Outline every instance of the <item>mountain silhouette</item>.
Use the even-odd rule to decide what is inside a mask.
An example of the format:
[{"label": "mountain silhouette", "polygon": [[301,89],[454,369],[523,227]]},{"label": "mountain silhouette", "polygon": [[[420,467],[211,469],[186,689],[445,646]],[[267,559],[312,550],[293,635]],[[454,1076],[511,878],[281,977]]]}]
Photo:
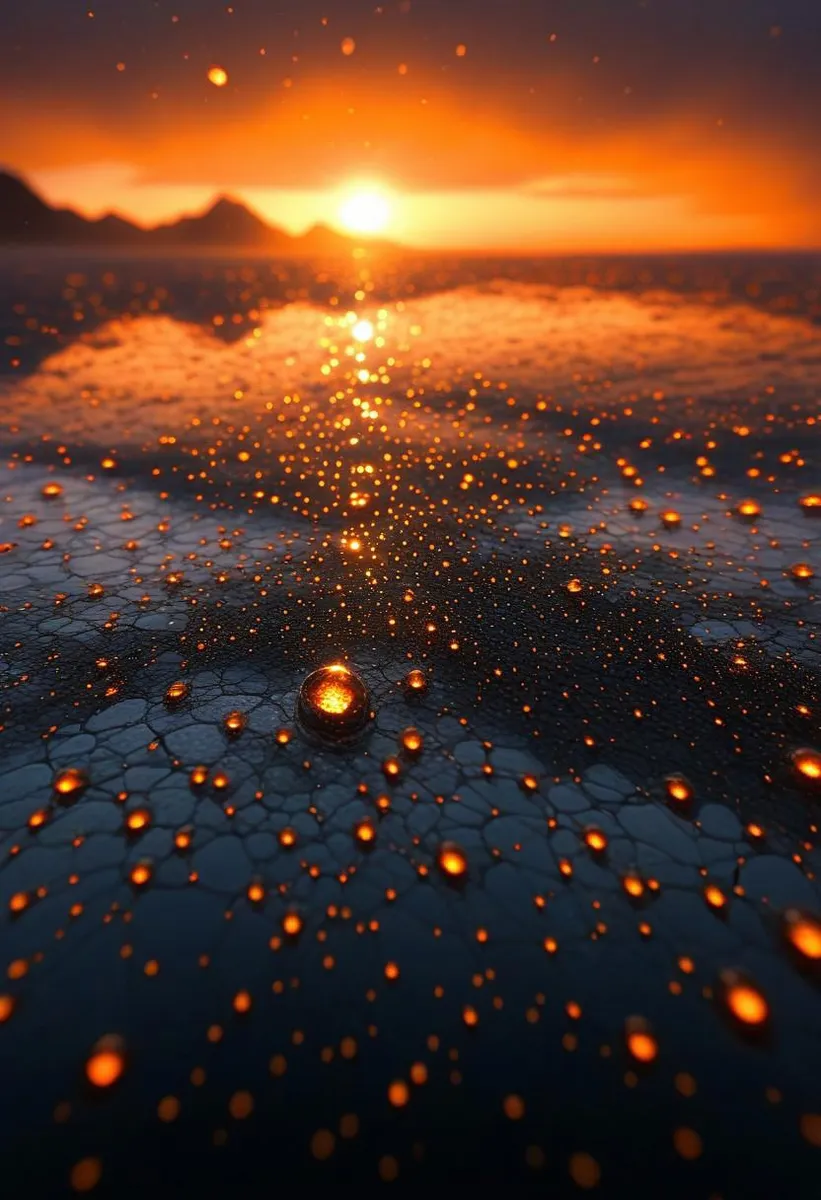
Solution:
[{"label": "mountain silhouette", "polygon": [[0,245],[68,245],[108,247],[125,246],[150,248],[171,247],[249,247],[287,254],[348,254],[358,245],[387,249],[390,244],[369,239],[354,240],[323,225],[315,225],[301,236],[293,237],[283,230],[269,225],[244,205],[226,196],[220,196],[201,214],[182,217],[175,221],[145,229],[113,213],[91,220],[71,210],[51,207],[21,178],[9,172],[0,172]]}]

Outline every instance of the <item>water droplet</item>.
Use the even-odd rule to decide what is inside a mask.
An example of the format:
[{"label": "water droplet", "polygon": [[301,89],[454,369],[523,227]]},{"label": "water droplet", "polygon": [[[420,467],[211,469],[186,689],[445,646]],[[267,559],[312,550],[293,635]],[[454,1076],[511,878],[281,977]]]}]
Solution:
[{"label": "water droplet", "polygon": [[303,726],[313,732],[337,739],[347,739],[361,732],[368,722],[370,697],[367,687],[359,675],[345,665],[337,663],[317,669],[305,679],[300,689],[296,714]]}]

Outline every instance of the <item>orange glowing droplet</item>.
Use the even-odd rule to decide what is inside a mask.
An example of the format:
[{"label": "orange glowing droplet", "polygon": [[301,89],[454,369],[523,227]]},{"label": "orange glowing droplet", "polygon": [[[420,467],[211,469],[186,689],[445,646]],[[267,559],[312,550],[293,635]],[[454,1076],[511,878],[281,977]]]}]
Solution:
[{"label": "orange glowing droplet", "polygon": [[340,46],[341,51],[344,56],[349,56],[353,55],[356,49],[356,43],[353,37],[348,36],[342,39]]},{"label": "orange glowing droplet", "polygon": [[465,1025],[469,1027],[476,1027],[479,1022],[479,1016],[477,1011],[473,1006],[465,1005],[462,1010],[462,1018]]},{"label": "orange glowing droplet", "polygon": [[410,1090],[407,1084],[404,1080],[395,1080],[389,1085],[388,1092],[388,1098],[390,1103],[395,1107],[402,1107],[406,1105],[410,1098]]},{"label": "orange glowing droplet", "polygon": [[189,783],[194,787],[202,787],[207,781],[209,772],[207,767],[203,765],[197,765],[191,771],[189,777]]},{"label": "orange glowing droplet", "polygon": [[28,893],[21,891],[11,895],[9,902],[9,909],[12,914],[18,914],[22,912],[29,906],[30,900]]},{"label": "orange glowing droplet", "polygon": [[468,870],[468,860],[463,850],[456,843],[446,842],[440,848],[437,859],[439,868],[444,875],[453,880],[460,880],[465,878]]},{"label": "orange glowing droplet", "polygon": [[790,569],[790,573],[793,578],[800,582],[807,582],[811,580],[815,577],[815,572],[809,564],[804,562],[794,563]]},{"label": "orange glowing droplet", "polygon": [[420,732],[412,726],[403,731],[401,738],[401,744],[406,753],[413,755],[418,755],[421,751],[423,747],[423,738]]},{"label": "orange glowing droplet", "polygon": [[402,767],[400,762],[395,757],[389,757],[382,762],[382,770],[387,779],[391,780],[395,780],[400,776]]},{"label": "orange glowing droplet", "polygon": [[219,88],[226,86],[228,82],[228,75],[225,69],[217,65],[212,65],[207,72],[207,77],[210,83]]},{"label": "orange glowing droplet", "polygon": [[608,843],[606,835],[600,830],[595,828],[591,828],[586,831],[584,836],[585,842],[589,849],[595,853],[601,853],[606,850]]},{"label": "orange glowing droplet", "polygon": [[811,748],[801,748],[792,753],[792,761],[795,768],[804,778],[813,782],[821,781],[821,753]]},{"label": "orange glowing droplet", "polygon": [[136,887],[145,887],[150,881],[153,874],[153,866],[150,860],[146,859],[142,859],[132,867],[129,878],[132,884]]},{"label": "orange glowing droplet", "polygon": [[704,888],[704,897],[708,906],[716,910],[723,909],[727,903],[727,897],[715,884],[711,884]]},{"label": "orange glowing droplet", "polygon": [[668,798],[680,804],[687,804],[693,799],[694,793],[693,787],[686,778],[686,777],[680,774],[671,774],[665,777],[664,782],[665,790]]},{"label": "orange glowing droplet", "polygon": [[278,745],[287,745],[292,739],[291,731],[286,728],[281,728],[276,731],[275,738]]},{"label": "orange glowing droplet", "polygon": [[720,980],[723,999],[730,1014],[745,1027],[760,1028],[767,1022],[769,1015],[769,1006],[765,997],[754,983],[739,972],[729,970],[722,973]]},{"label": "orange glowing droplet", "polygon": [[367,722],[369,715],[369,692],[361,678],[344,664],[335,663],[312,672],[304,681],[300,689],[297,712],[303,726],[314,732],[335,737],[349,737],[361,731]]},{"label": "orange glowing droplet", "polygon": [[625,1039],[628,1051],[634,1059],[642,1063],[651,1063],[658,1055],[658,1044],[649,1023],[643,1017],[629,1017],[625,1023]]},{"label": "orange glowing droplet", "polygon": [[249,885],[247,891],[247,895],[250,902],[256,904],[262,903],[265,899],[266,893],[264,885],[259,881],[252,881]]},{"label": "orange glowing droplet", "polygon": [[666,509],[660,515],[661,521],[666,528],[670,529],[678,527],[681,523],[682,519],[680,514],[676,510],[670,509]]},{"label": "orange glowing droplet", "polygon": [[373,822],[366,818],[356,824],[354,834],[356,839],[361,845],[370,846],[375,842],[377,836],[377,832]]},{"label": "orange glowing droplet", "polygon": [[640,497],[635,497],[629,504],[630,511],[637,515],[645,513],[649,508],[647,501]]},{"label": "orange glowing droplet", "polygon": [[63,488],[61,484],[55,481],[44,484],[41,490],[41,494],[44,499],[56,499],[63,495]]},{"label": "orange glowing droplet", "polygon": [[136,833],[144,831],[150,826],[151,820],[151,814],[149,810],[145,808],[139,808],[133,810],[126,815],[125,824],[129,833]]},{"label": "orange glowing droplet", "polygon": [[167,706],[172,706],[180,703],[186,699],[189,695],[190,689],[188,684],[185,681],[179,680],[172,683],[167,689],[165,695],[165,702]]},{"label": "orange glowing droplet", "polygon": [[290,827],[286,827],[279,832],[278,837],[279,844],[286,848],[291,848],[297,843],[297,835],[295,830]]},{"label": "orange glowing droplet", "polygon": [[748,499],[739,503],[736,509],[738,515],[747,520],[753,520],[761,515],[761,506],[754,500]]},{"label": "orange glowing droplet", "polygon": [[229,735],[238,736],[245,728],[247,723],[247,719],[244,713],[238,710],[233,710],[225,715],[223,719],[223,724],[226,731]]},{"label": "orange glowing droplet", "polygon": [[0,994],[0,1024],[8,1021],[14,1012],[15,1002],[13,997],[8,994]]},{"label": "orange glowing droplet", "polygon": [[87,1078],[95,1087],[104,1088],[110,1087],[120,1079],[125,1069],[125,1052],[123,1039],[116,1035],[106,1035],[97,1042],[85,1065],[85,1073]]},{"label": "orange glowing droplet", "polygon": [[810,494],[799,498],[799,505],[802,511],[806,515],[821,516],[821,494]]},{"label": "orange glowing droplet", "polygon": [[89,785],[89,777],[85,771],[75,768],[68,768],[57,775],[53,784],[54,793],[63,800],[72,800],[78,798]]},{"label": "orange glowing droplet", "polygon": [[794,909],[785,911],[783,918],[783,928],[786,939],[792,948],[800,954],[803,958],[814,962],[821,961],[821,921],[817,918]]},{"label": "orange glowing droplet", "polygon": [[233,1002],[233,1006],[236,1012],[243,1014],[249,1012],[252,1006],[252,998],[249,992],[245,990],[240,990],[234,997]]},{"label": "orange glowing droplet", "polygon": [[285,914],[282,919],[281,924],[284,933],[290,937],[295,937],[300,933],[303,927],[303,921],[301,917],[298,913],[292,911]]},{"label": "orange glowing droplet", "polygon": [[537,791],[539,787],[539,779],[534,775],[530,774],[526,774],[520,778],[520,786],[522,790],[528,793],[532,793]]},{"label": "orange glowing droplet", "polygon": [[405,678],[405,689],[409,694],[419,696],[424,695],[428,688],[428,680],[426,674],[420,668],[413,668]]},{"label": "orange glowing droplet", "polygon": [[583,589],[583,585],[581,580],[575,577],[569,580],[566,585],[566,590],[572,594],[579,594]]}]

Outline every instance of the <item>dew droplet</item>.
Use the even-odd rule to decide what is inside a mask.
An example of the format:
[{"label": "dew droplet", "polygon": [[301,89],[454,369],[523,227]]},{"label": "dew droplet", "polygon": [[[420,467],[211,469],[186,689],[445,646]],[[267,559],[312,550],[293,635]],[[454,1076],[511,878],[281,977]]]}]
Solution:
[{"label": "dew droplet", "polygon": [[302,725],[310,731],[335,739],[348,739],[362,731],[369,720],[369,691],[360,676],[343,664],[338,663],[316,669],[305,679],[300,689],[297,708],[297,715]]}]

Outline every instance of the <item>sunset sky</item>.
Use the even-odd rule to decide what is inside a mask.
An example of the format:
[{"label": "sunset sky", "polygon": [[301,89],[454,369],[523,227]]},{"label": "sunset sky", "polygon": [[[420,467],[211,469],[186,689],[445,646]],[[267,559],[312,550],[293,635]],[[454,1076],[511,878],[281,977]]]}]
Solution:
[{"label": "sunset sky", "polygon": [[390,0],[378,5],[355,0],[164,0],[9,0],[0,7],[0,164],[21,173],[49,199],[96,215],[111,208],[147,224],[203,208],[216,193],[228,193],[295,233],[320,220],[342,227],[350,196],[377,194],[385,206],[384,235],[409,244],[442,248],[597,250],[821,245],[821,0]]}]

